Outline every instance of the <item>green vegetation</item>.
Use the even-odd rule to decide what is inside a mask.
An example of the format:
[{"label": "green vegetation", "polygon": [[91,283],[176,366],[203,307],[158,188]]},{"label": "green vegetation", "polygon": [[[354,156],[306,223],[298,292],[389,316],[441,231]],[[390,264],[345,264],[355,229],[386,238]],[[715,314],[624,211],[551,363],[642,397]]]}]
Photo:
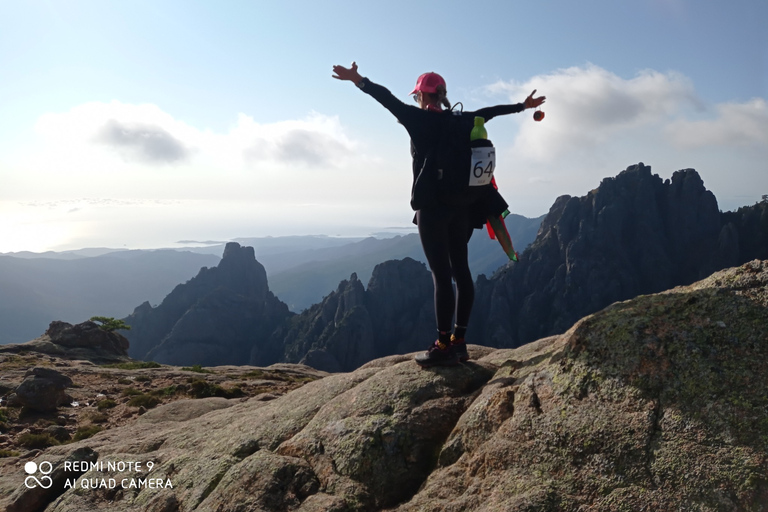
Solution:
[{"label": "green vegetation", "polygon": [[[240,376],[240,378],[249,379],[277,380],[283,380],[277,378],[273,372],[267,372],[263,370],[256,369],[245,373]],[[237,378],[238,376],[232,374],[231,378]]]},{"label": "green vegetation", "polygon": [[213,371],[202,368],[202,366],[198,364],[196,365],[191,366],[193,367],[182,367],[181,370],[185,371],[189,371],[199,373],[214,373]]},{"label": "green vegetation", "polygon": [[129,387],[122,390],[122,395],[127,396],[135,396],[143,394],[142,392],[132,387]]},{"label": "green vegetation", "polygon": [[73,437],[73,441],[77,441],[89,438],[104,429],[98,425],[89,425],[91,426],[79,427]]},{"label": "green vegetation", "polygon": [[0,410],[0,423],[7,422],[9,419],[8,412],[7,414],[7,409],[3,408],[1,409]]},{"label": "green vegetation", "polygon": [[122,320],[119,320],[112,317],[98,316],[93,316],[89,320],[98,324],[99,324],[99,328],[105,331],[110,332],[117,330],[129,330],[132,328]]},{"label": "green vegetation", "polygon": [[150,394],[155,396],[168,397],[172,396],[182,391],[178,385],[172,385],[167,387],[154,390],[151,391]]},{"label": "green vegetation", "polygon": [[[248,379],[273,380],[274,381],[291,382],[304,383],[316,380],[316,378],[311,376],[301,376],[278,372],[256,369],[242,374],[239,378]],[[232,375],[231,378],[238,378],[236,375]]]},{"label": "green vegetation", "polygon": [[20,454],[21,453],[10,450],[0,449],[0,458],[9,457],[16,457],[20,455]]},{"label": "green vegetation", "polygon": [[41,360],[40,354],[30,353],[27,351],[21,351],[17,354],[11,354],[5,355],[0,364],[4,370],[27,368],[33,366],[51,366],[51,363],[47,360]]},{"label": "green vegetation", "polygon": [[143,407],[147,409],[153,408],[159,404],[160,400],[154,396],[147,394],[141,394],[134,396],[128,401],[127,405],[134,407]]},{"label": "green vegetation", "polygon": [[47,433],[41,434],[25,433],[18,437],[18,444],[29,449],[43,449],[51,446],[60,445],[59,441]]},{"label": "green vegetation", "polygon": [[98,411],[88,413],[87,419],[92,423],[105,423],[109,420],[109,416],[106,413]]},{"label": "green vegetation", "polygon": [[189,394],[196,398],[219,397],[227,398],[229,399],[244,396],[244,393],[241,388],[237,387],[229,388],[224,388],[219,385],[200,379],[190,381],[190,387]]},{"label": "green vegetation", "polygon": [[118,403],[114,400],[110,399],[106,399],[99,401],[96,406],[99,411],[102,411],[106,409],[110,409],[116,407]]},{"label": "green vegetation", "polygon": [[156,362],[152,361],[131,361],[133,362],[105,364],[101,366],[107,368],[113,368],[125,370],[131,370],[153,368],[159,368],[163,366]]}]

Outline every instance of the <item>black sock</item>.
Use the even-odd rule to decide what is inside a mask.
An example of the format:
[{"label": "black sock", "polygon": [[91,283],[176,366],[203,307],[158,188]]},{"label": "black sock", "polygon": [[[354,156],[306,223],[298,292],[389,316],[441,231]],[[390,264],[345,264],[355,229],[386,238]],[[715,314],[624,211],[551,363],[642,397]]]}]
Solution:
[{"label": "black sock", "polygon": [[454,335],[457,340],[464,340],[466,333],[467,328],[466,326],[462,326],[456,325],[454,331]]},{"label": "black sock", "polygon": [[451,335],[450,331],[439,331],[438,329],[438,341],[444,345],[446,345],[450,344],[451,336]]}]

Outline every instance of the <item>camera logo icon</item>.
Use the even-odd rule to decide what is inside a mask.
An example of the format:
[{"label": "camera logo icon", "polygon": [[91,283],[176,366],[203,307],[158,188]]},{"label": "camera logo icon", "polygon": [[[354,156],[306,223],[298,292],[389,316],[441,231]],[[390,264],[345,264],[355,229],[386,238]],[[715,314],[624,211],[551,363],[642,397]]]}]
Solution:
[{"label": "camera logo icon", "polygon": [[[38,486],[44,489],[50,488],[53,484],[52,478],[48,475],[53,471],[53,467],[51,463],[47,461],[43,461],[39,465],[32,461],[25,463],[24,469],[28,476],[25,479],[25,486],[30,489],[36,488]],[[38,471],[38,469],[43,476],[39,479],[35,476]]]}]

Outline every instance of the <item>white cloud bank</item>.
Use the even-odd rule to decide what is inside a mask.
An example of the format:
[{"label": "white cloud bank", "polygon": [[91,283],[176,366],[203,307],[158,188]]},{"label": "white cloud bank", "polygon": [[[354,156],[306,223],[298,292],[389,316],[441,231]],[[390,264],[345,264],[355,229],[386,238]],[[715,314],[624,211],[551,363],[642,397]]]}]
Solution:
[{"label": "white cloud bank", "polygon": [[147,164],[175,163],[187,160],[191,157],[191,151],[181,142],[160,126],[137,123],[123,123],[114,119],[109,119],[96,133],[94,141],[101,143],[113,148],[127,160]]},{"label": "white cloud bank", "polygon": [[35,247],[66,247],[104,245],[137,247],[168,246],[178,239],[224,239],[242,236],[294,234],[366,234],[372,229],[408,224],[412,214],[408,213],[409,172],[393,174],[386,159],[361,150],[364,145],[348,136],[337,117],[311,113],[302,119],[259,124],[251,115],[239,114],[230,129],[222,132],[201,129],[173,117],[155,105],[134,105],[116,102],[82,104],[66,112],[45,114],[36,122],[37,146],[0,161],[1,170],[17,177],[1,192],[0,210],[6,214],[2,227],[24,243],[1,242],[0,252],[23,249],[36,239]]},{"label": "white cloud bank", "polygon": [[[527,112],[518,121],[519,130],[513,141],[500,151],[515,169],[514,176],[500,179],[503,192],[524,209],[531,212],[534,204],[549,204],[560,194],[582,195],[596,186],[603,177],[610,176],[639,161],[652,165],[654,172],[665,178],[678,169],[693,167],[703,176],[706,186],[716,194],[723,210],[754,202],[763,193],[768,193],[768,175],[764,161],[768,161],[768,110],[765,99],[759,98],[744,102],[712,104],[699,97],[692,82],[679,73],[645,70],[630,78],[623,78],[594,65],[560,70],[522,82],[499,82],[489,86],[486,91],[492,95],[504,95],[505,101],[518,102],[533,90],[548,97],[542,108],[547,115],[541,123],[531,122]],[[509,181],[509,187],[504,190],[504,181]]]},{"label": "white cloud bank", "polygon": [[580,151],[593,151],[614,138],[619,134],[654,124],[684,107],[703,108],[696,96],[692,85],[685,77],[675,74],[666,75],[655,71],[643,71],[635,78],[627,80],[596,66],[591,65],[584,68],[570,68],[547,75],[535,77],[524,83],[499,83],[489,86],[489,91],[496,93],[504,92],[515,102],[537,88],[537,95],[546,95],[548,99],[542,108],[546,113],[545,121],[538,125],[524,124],[516,141],[516,150],[523,155],[532,159],[551,161],[562,155]]},{"label": "white cloud bank", "polygon": [[100,150],[121,158],[125,163],[146,166],[172,164],[198,165],[207,162],[220,162],[220,166],[231,170],[251,167],[255,164],[301,164],[312,167],[339,167],[352,155],[356,144],[346,136],[337,118],[314,113],[301,120],[284,121],[270,124],[259,124],[250,116],[239,114],[236,125],[227,133],[216,133],[199,129],[174,118],[154,104],[134,105],[114,101],[110,103],[90,103],[78,106],[66,113],[52,113],[42,116],[36,126],[38,132],[45,137],[52,150],[61,152],[63,148],[79,148],[81,163],[87,165]]},{"label": "white cloud bank", "polygon": [[[35,180],[34,198],[62,197],[68,199],[106,195],[114,199],[227,200],[257,201],[282,204],[329,203],[336,205],[354,202],[355,191],[377,190],[377,200],[406,202],[409,185],[407,173],[394,182],[383,158],[360,150],[361,144],[348,136],[337,117],[312,113],[302,119],[259,124],[251,115],[239,114],[233,126],[223,133],[200,129],[175,118],[155,105],[133,105],[114,101],[110,103],[90,103],[78,106],[67,112],[46,114],[37,122],[36,129],[41,136],[41,146],[33,155],[25,154],[15,160],[14,165]],[[88,184],[88,194],[83,194],[83,184]]]},{"label": "white cloud bank", "polygon": [[714,119],[696,120],[678,120],[668,124],[667,133],[675,145],[682,148],[695,148],[711,146],[718,146],[734,148],[747,147],[765,148],[768,144],[768,105],[765,99],[757,98],[745,103],[732,103],[722,104],[715,107],[716,115]]}]

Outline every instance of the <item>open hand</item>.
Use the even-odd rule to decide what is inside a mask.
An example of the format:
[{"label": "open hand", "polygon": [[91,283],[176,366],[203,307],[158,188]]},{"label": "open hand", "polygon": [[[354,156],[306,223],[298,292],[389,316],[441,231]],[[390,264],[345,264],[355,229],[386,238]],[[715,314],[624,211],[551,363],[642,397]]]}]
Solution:
[{"label": "open hand", "polygon": [[531,108],[536,108],[545,102],[546,98],[545,96],[541,96],[537,98],[532,97],[536,93],[536,89],[524,100],[524,105],[526,109]]},{"label": "open hand", "polygon": [[351,68],[346,68],[340,65],[333,66],[333,71],[334,73],[333,78],[340,80],[344,80],[351,81],[357,84],[361,79],[362,81],[362,76],[357,72],[358,67],[356,62],[352,62]]}]

